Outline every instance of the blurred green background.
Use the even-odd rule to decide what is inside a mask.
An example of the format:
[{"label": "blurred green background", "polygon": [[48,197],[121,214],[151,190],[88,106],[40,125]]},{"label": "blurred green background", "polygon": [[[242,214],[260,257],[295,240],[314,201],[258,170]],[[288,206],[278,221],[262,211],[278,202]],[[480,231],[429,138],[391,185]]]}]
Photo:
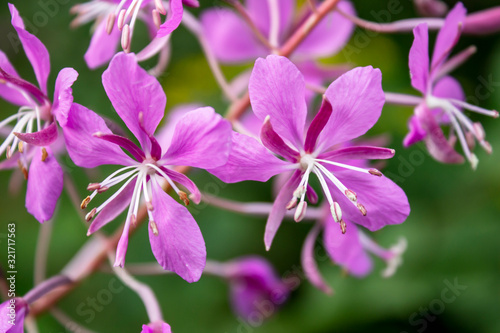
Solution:
[{"label": "blurred green background", "polygon": [[[336,332],[500,332],[500,253],[499,249],[500,221],[500,155],[495,152],[490,156],[476,148],[480,163],[475,173],[468,164],[453,166],[440,164],[427,155],[421,145],[405,150],[401,144],[412,109],[386,106],[379,122],[369,134],[391,133],[390,147],[397,149],[396,157],[387,162],[386,175],[400,175],[399,183],[407,193],[413,211],[405,224],[386,228],[373,236],[383,246],[391,246],[400,235],[407,238],[409,246],[402,266],[392,278],[384,279],[379,274],[384,265],[378,261],[374,272],[364,280],[343,275],[339,268],[326,261],[320,262],[320,270],[336,292],[332,297],[324,295],[305,280],[279,312],[261,325],[245,325],[232,314],[228,299],[228,289],[223,280],[208,276],[191,285],[176,276],[139,277],[153,288],[161,303],[165,319],[177,333],[192,332],[313,332],[317,333]],[[249,217],[203,206],[194,215],[204,235],[209,259],[226,260],[242,255],[259,254],[270,260],[283,276],[300,268],[300,249],[311,224],[283,223],[270,253],[265,252],[262,239],[265,219]],[[34,31],[50,52],[52,69],[49,84],[50,95],[58,71],[64,67],[73,67],[81,74],[74,86],[75,101],[118,121],[101,85],[100,76],[104,69],[89,71],[82,59],[90,40],[89,25],[74,29],[68,28],[72,17],[68,11],[77,1],[60,0],[57,13]],[[198,103],[212,106],[222,114],[227,106],[210,72],[196,39],[182,27],[172,37],[173,58],[162,80],[168,98],[167,110],[181,103]],[[114,277],[105,273],[97,273],[86,280],[58,305],[73,319],[98,332],[139,332],[142,324],[148,321],[143,305],[135,294],[126,288],[112,296],[112,300],[88,322],[89,316],[77,313],[77,307],[109,286]],[[407,55],[413,39],[410,34],[374,36],[367,39],[364,31],[357,29],[350,46],[364,45],[359,53],[349,55],[341,53],[328,61],[341,62],[349,61],[357,65],[372,65],[382,70],[384,87],[387,91],[413,93],[409,82]],[[40,225],[24,208],[25,183],[21,185],[16,194],[7,194],[11,171],[1,171],[0,186],[4,191],[0,203],[0,264],[5,265],[7,223],[17,222],[17,290],[22,295],[32,287],[35,244]],[[479,101],[481,106],[495,110],[500,103],[500,36],[477,37],[464,36],[455,50],[460,50],[472,44],[478,45],[478,53],[453,74],[465,88],[466,96],[473,96],[484,79],[499,83],[492,86],[488,97]],[[63,191],[55,222],[47,269],[49,276],[58,273],[87,239],[85,228],[67,196]],[[229,185],[216,181],[205,172],[197,171],[189,174],[202,190],[217,191],[220,196],[243,201],[271,201],[270,184],[248,182]],[[0,49],[5,51],[22,77],[35,82],[32,70],[22,51],[16,54],[8,39],[8,32],[12,32],[7,4],[3,2],[0,8]],[[154,262],[144,224],[130,241],[127,262]],[[82,198],[86,195],[86,184],[107,174],[107,168],[94,172],[91,180],[66,157],[62,162],[75,180]],[[388,1],[355,0],[354,5],[362,18],[373,19],[373,10],[377,13],[388,8]],[[500,148],[500,122],[471,114],[472,120],[481,120],[494,150]],[[467,286],[456,299],[442,309],[437,305],[446,286],[445,280]],[[40,332],[67,332],[50,314],[44,314],[37,319]],[[14,1],[23,17],[30,20],[42,9],[39,1]],[[412,1],[400,0],[402,11],[392,16],[391,21],[415,16]],[[497,1],[464,1],[470,12],[493,6]],[[16,111],[15,107],[1,101],[0,119]],[[419,312],[429,307],[439,310],[440,314],[426,317]],[[139,29],[134,38],[134,46],[140,45],[146,31]],[[223,67],[228,76],[235,76],[243,67]],[[106,227],[105,232],[109,234],[122,223],[120,218]],[[222,5],[219,1],[202,1],[202,8]],[[192,10],[197,16],[201,9]]]}]

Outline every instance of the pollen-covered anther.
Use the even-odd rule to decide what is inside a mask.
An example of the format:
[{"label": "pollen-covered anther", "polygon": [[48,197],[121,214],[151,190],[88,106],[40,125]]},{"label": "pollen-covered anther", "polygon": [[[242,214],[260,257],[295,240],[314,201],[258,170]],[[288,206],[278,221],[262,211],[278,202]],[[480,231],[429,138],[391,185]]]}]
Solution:
[{"label": "pollen-covered anther", "polygon": [[122,47],[125,52],[128,53],[130,49],[131,36],[130,33],[130,28],[128,24],[125,24],[123,27],[122,31],[121,42]]},{"label": "pollen-covered anther", "polygon": [[342,221],[342,212],[340,206],[337,202],[332,202],[334,203],[330,206],[330,210],[334,221],[338,223]]},{"label": "pollen-covered anther", "polygon": [[93,208],[87,215],[86,213],[85,220],[88,222],[90,222],[94,217],[97,211],[97,208]]},{"label": "pollen-covered anther", "polygon": [[340,222],[340,226],[342,234],[345,234],[346,232],[346,224],[344,220],[341,220]]},{"label": "pollen-covered anther", "polygon": [[87,196],[83,201],[82,199],[81,206],[80,204],[81,209],[85,209],[87,207],[91,200],[90,196]]},{"label": "pollen-covered anther", "polygon": [[131,225],[135,228],[137,225],[137,219],[135,214],[132,214],[130,218],[131,220]]},{"label": "pollen-covered anther", "polygon": [[307,207],[307,202],[305,201],[300,201],[297,206],[294,216],[294,220],[297,222],[300,222],[304,217],[306,213]]},{"label": "pollen-covered anther", "polygon": [[27,168],[23,165],[20,159],[18,159],[18,165],[23,174],[23,175],[26,181],[28,178],[28,172]]},{"label": "pollen-covered anther", "polygon": [[181,191],[178,192],[178,193],[180,200],[182,200],[186,206],[188,206],[190,202],[188,198],[188,196],[185,192]]},{"label": "pollen-covered anther", "polygon": [[153,204],[149,201],[148,202],[147,200],[146,205],[148,211],[153,211],[154,209],[154,208]]},{"label": "pollen-covered anther", "polygon": [[152,220],[150,220],[149,225],[151,229],[151,230],[155,236],[158,236],[159,233],[158,230],[156,223]]},{"label": "pollen-covered anther", "polygon": [[120,31],[121,30],[122,30],[125,23],[125,17],[126,11],[127,10],[123,9],[119,12],[117,21],[117,25]]},{"label": "pollen-covered anther", "polygon": [[160,29],[161,23],[161,19],[159,11],[157,9],[153,9],[152,12],[153,23],[154,23],[157,29]]},{"label": "pollen-covered anther", "polygon": [[367,215],[367,211],[365,207],[360,203],[357,203],[357,207],[364,217],[365,216]]},{"label": "pollen-covered anther", "polygon": [[159,13],[160,12],[162,15],[166,15],[166,10],[163,4],[162,0],[155,0],[155,6]]},{"label": "pollen-covered anther", "polygon": [[18,144],[18,149],[20,153],[23,153],[24,151],[24,145],[22,141],[21,140]]},{"label": "pollen-covered anther", "polygon": [[346,197],[353,202],[356,202],[357,200],[357,196],[355,192],[351,190],[347,189],[346,188],[345,193]]},{"label": "pollen-covered anther", "polygon": [[99,190],[101,187],[100,183],[91,183],[87,186],[87,190],[90,191],[92,191]]},{"label": "pollen-covered anther", "polygon": [[9,159],[12,157],[12,153],[11,146],[7,146],[6,149],[6,158]]},{"label": "pollen-covered anther", "polygon": [[382,176],[382,174],[379,170],[375,169],[371,168],[373,169],[369,169],[368,172],[373,175],[380,177]]},{"label": "pollen-covered anther", "polygon": [[98,193],[102,193],[108,190],[110,188],[105,186],[104,186],[102,187],[101,187],[98,189],[97,190]]},{"label": "pollen-covered anther", "polygon": [[289,210],[290,210],[296,207],[297,205],[297,198],[295,197],[293,197],[288,203],[286,206],[286,209]]},{"label": "pollen-covered anther", "polygon": [[45,147],[42,147],[42,154],[41,161],[44,162],[45,162],[46,158],[47,160],[48,155],[47,151]]},{"label": "pollen-covered anther", "polygon": [[299,198],[299,200],[306,191],[306,185],[302,185],[298,187],[293,193],[294,197]]},{"label": "pollen-covered anther", "polygon": [[107,19],[106,31],[108,35],[111,34],[112,31],[116,20],[116,15],[113,11],[112,13],[110,13]]}]

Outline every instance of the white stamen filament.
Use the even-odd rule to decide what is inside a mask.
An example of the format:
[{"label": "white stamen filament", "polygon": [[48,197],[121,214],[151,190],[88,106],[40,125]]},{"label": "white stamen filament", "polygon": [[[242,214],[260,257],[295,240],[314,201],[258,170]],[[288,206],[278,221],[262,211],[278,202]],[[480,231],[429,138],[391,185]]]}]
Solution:
[{"label": "white stamen filament", "polygon": [[365,169],[357,167],[350,165],[340,163],[326,160],[320,159],[316,159],[317,162],[320,162],[336,166],[348,169],[355,171],[366,173],[370,174],[369,169]]},{"label": "white stamen filament", "polygon": [[151,164],[145,164],[150,167],[151,167],[157,171],[160,175],[164,177],[177,194],[179,194],[180,190],[178,188],[166,173],[161,170],[158,166]]},{"label": "white stamen filament", "polygon": [[[112,195],[102,204],[97,208],[96,213],[98,213],[106,206],[118,196],[129,184],[129,183],[137,177],[138,177],[139,173],[137,173],[135,174],[127,180],[124,185]],[[95,191],[92,194],[91,198],[96,194],[99,192]]]}]

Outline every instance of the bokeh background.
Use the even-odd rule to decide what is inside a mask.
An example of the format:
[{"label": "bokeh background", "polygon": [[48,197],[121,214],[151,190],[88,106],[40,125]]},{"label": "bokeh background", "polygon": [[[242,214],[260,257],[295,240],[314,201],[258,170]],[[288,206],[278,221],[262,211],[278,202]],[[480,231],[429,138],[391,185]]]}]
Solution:
[{"label": "bokeh background", "polygon": [[[500,121],[471,114],[472,120],[481,120],[495,152],[490,156],[477,148],[480,164],[475,172],[467,165],[443,165],[433,160],[420,145],[405,150],[401,144],[412,108],[385,106],[380,121],[369,134],[391,134],[390,146],[398,152],[383,171],[396,178],[408,195],[412,209],[410,217],[403,225],[388,227],[374,234],[374,238],[383,246],[390,246],[401,236],[406,237],[409,245],[402,266],[392,278],[384,279],[379,274],[385,265],[378,260],[373,274],[361,280],[348,276],[326,259],[320,262],[320,270],[335,290],[335,296],[326,296],[314,288],[305,280],[279,312],[260,325],[247,325],[233,315],[229,304],[227,283],[209,275],[191,285],[176,276],[139,277],[154,289],[160,301],[165,319],[177,333],[192,332],[314,332],[318,333],[335,332],[500,332],[500,194],[500,156],[496,151],[500,146]],[[204,236],[209,259],[226,260],[242,255],[259,254],[271,261],[283,276],[300,269],[300,249],[311,224],[283,223],[270,252],[266,253],[262,242],[265,219],[245,216],[205,206],[194,212]],[[90,40],[90,24],[73,30],[68,27],[72,17],[68,10],[79,1],[59,0],[57,13],[34,31],[50,51],[52,71],[49,81],[49,91],[53,86],[57,72],[64,67],[73,67],[81,74],[74,86],[75,101],[118,121],[102,87],[100,77],[104,69],[89,71],[82,59]],[[196,39],[181,26],[172,37],[173,59],[161,79],[167,95],[167,111],[180,103],[198,103],[212,106],[222,114],[227,106],[212,76]],[[107,287],[114,277],[106,273],[97,273],[88,278],[58,305],[73,319],[98,332],[139,332],[142,324],[147,322],[146,312],[138,297],[126,288],[112,296],[112,300],[90,320],[90,315],[76,312],[78,307]],[[384,90],[396,92],[415,93],[410,86],[407,63],[408,53],[413,39],[411,34],[367,36],[363,30],[357,29],[349,44],[361,51],[350,54],[342,53],[324,61],[331,63],[348,61],[356,65],[372,65],[382,70]],[[17,288],[19,295],[27,292],[33,285],[35,247],[40,225],[24,208],[25,182],[16,187],[15,193],[7,192],[12,171],[1,171],[0,176],[0,263],[5,266],[7,222],[17,223]],[[495,110],[500,104],[500,36],[474,37],[463,36],[456,50],[475,44],[479,52],[454,73],[469,97],[478,97],[481,106]],[[87,240],[85,226],[64,191],[54,221],[47,271],[48,276],[57,274]],[[202,190],[217,191],[219,196],[244,201],[272,201],[271,184],[245,182],[228,186],[216,181],[205,172],[197,171],[189,174]],[[6,0],[0,6],[0,47],[14,64],[21,76],[35,82],[31,67],[23,52],[15,53],[7,35],[12,29]],[[415,13],[411,0],[376,1],[354,0],[354,4],[361,17],[376,21],[374,14],[387,9],[389,2],[398,2],[403,10],[391,16],[391,20],[413,17]],[[126,263],[154,261],[144,224],[131,239]],[[438,305],[447,281],[468,287],[438,314],[426,317],[419,312],[431,307],[440,310]],[[87,175],[72,164],[68,157],[61,161],[75,180],[82,198],[86,196]],[[14,1],[22,16],[32,22],[43,1]],[[36,319],[40,332],[67,332],[51,315],[45,314]],[[472,12],[495,5],[497,1],[469,0],[464,4]],[[16,107],[0,101],[0,114],[2,119],[16,111]],[[202,8],[191,11],[197,16],[203,8],[223,5],[218,1],[201,0]],[[232,77],[246,67],[223,67],[228,77]],[[91,171],[92,182],[107,174],[107,168]],[[140,46],[146,29],[139,29],[134,37],[135,46]],[[122,224],[119,219],[105,228],[109,234]],[[487,98],[476,96],[477,88],[483,93],[489,89]],[[484,88],[484,80],[497,83]]]}]

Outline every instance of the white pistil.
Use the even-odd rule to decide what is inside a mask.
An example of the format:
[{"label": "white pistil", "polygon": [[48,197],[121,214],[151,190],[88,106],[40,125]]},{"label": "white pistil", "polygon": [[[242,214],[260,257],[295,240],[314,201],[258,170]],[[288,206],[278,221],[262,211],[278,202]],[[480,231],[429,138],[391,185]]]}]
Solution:
[{"label": "white pistil", "polygon": [[153,164],[145,164],[148,166],[156,170],[161,176],[165,178],[174,191],[179,195],[179,192],[181,192],[168,175],[162,170],[157,166]]}]

